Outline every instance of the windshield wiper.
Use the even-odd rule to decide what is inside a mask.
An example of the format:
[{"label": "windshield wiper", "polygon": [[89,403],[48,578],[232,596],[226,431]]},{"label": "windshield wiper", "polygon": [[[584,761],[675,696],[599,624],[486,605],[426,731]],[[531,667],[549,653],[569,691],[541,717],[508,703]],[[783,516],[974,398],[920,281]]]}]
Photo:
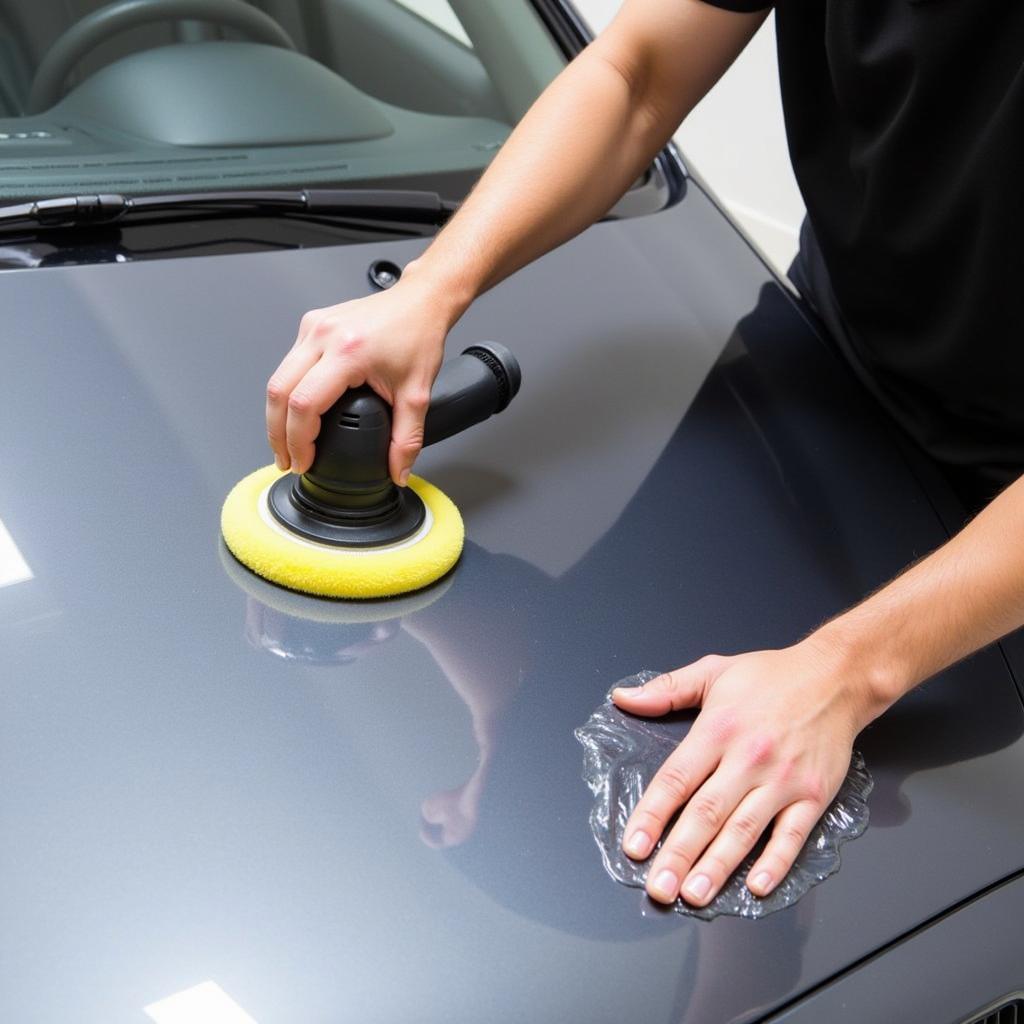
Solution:
[{"label": "windshield wiper", "polygon": [[348,189],[307,189],[299,191],[272,190],[264,191],[242,190],[130,196],[119,194],[102,194],[59,197],[0,207],[0,228],[62,229],[112,224],[120,221],[145,217],[151,214],[189,214],[237,216],[291,216],[333,217],[344,220],[379,221],[407,224],[443,225],[458,206],[443,200],[435,193],[423,191]]}]

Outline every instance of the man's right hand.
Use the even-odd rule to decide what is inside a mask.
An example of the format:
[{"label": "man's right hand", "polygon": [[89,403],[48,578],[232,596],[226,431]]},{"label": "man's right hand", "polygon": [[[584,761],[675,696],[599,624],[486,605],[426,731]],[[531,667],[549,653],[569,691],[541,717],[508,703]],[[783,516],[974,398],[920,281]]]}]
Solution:
[{"label": "man's right hand", "polygon": [[348,387],[368,384],[394,407],[389,469],[395,482],[402,484],[421,447],[430,387],[440,366],[446,334],[476,296],[601,218],[640,175],[683,118],[726,69],[767,16],[768,9],[744,15],[694,0],[626,0],[611,26],[562,71],[518,124],[466,201],[421,258],[408,266],[400,282],[385,293],[306,313],[295,344],[268,384],[267,431],[278,467],[304,473],[311,464],[321,416]]},{"label": "man's right hand", "polygon": [[320,417],[347,389],[367,384],[394,407],[388,470],[395,482],[403,486],[422,446],[424,420],[429,403],[431,386],[442,362],[445,339],[453,320],[435,294],[409,274],[387,291],[304,314],[295,343],[268,382],[266,412],[268,438],[279,469],[302,473],[309,469],[314,457],[314,442],[320,430]]}]

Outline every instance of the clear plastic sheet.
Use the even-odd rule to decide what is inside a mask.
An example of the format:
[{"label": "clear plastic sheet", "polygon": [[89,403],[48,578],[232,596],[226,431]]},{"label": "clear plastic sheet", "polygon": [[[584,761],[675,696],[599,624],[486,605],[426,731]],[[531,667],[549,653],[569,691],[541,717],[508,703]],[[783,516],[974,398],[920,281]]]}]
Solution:
[{"label": "clear plastic sheet", "polygon": [[[645,862],[633,861],[622,852],[622,837],[628,817],[654,774],[684,736],[689,723],[666,719],[642,719],[623,713],[613,705],[609,697],[574,734],[584,748],[584,779],[595,796],[589,822],[606,869],[613,879],[630,886],[643,887],[654,852]],[[763,846],[763,839],[706,908],[692,907],[679,898],[674,906],[678,912],[708,920],[724,914],[756,919],[792,905],[814,886],[836,871],[840,865],[840,845],[862,834],[868,822],[867,798],[874,784],[860,753],[854,750],[849,772],[832,804],[815,827],[786,878],[767,898],[757,898],[743,882]],[[657,677],[659,673],[646,670],[617,682],[614,687],[639,685]]]}]

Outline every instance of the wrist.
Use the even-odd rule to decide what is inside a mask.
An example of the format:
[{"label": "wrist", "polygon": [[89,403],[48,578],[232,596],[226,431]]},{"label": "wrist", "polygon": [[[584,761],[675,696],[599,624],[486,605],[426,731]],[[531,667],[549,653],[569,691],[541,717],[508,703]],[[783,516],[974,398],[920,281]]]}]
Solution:
[{"label": "wrist", "polygon": [[442,318],[446,332],[454,326],[476,298],[478,292],[466,273],[447,273],[426,254],[406,265],[397,288],[416,293],[429,307],[434,314]]},{"label": "wrist", "polygon": [[856,625],[841,617],[822,626],[798,645],[823,662],[829,675],[837,680],[848,703],[857,733],[896,702],[913,685],[909,674],[885,646],[866,636]]}]

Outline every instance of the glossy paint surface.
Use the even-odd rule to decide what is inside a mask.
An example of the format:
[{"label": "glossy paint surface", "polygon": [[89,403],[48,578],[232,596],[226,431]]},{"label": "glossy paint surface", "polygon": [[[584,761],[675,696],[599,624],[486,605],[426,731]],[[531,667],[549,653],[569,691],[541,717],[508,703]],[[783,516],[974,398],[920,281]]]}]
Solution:
[{"label": "glossy paint surface", "polygon": [[[828,986],[772,1018],[774,1024],[807,1024],[848,1019],[854,1015],[861,1021],[913,1020],[987,1023],[998,1018],[987,1018],[1001,1003],[1024,999],[1024,877],[1019,875],[918,932],[882,956],[868,960]],[[1014,1019],[1008,1011],[1002,1020]]]},{"label": "glossy paint surface", "polygon": [[0,588],[0,1020],[145,1023],[145,1007],[210,980],[259,1024],[342,1021],[746,1021],[756,1019],[962,898],[1021,867],[1022,706],[998,648],[984,652],[917,691],[859,739],[876,783],[868,832],[844,849],[841,870],[792,908],[761,921],[698,921],[663,912],[605,875],[586,820],[591,803],[573,730],[598,706],[609,683],[642,667],[669,668],[703,655],[789,643],[944,539],[931,505],[850,376],[700,191],[692,186],[680,205],[654,216],[600,225],[485,296],[453,332],[450,353],[486,337],[508,344],[523,362],[523,391],[506,413],[425,453],[417,468],[461,506],[469,536],[462,563],[432,592],[358,608],[288,594],[256,580],[225,555],[217,533],[220,502],[235,481],[266,461],[262,389],[306,309],[365,293],[370,262],[412,259],[422,241],[131,264],[5,272],[0,278],[4,325],[0,420],[0,517],[33,577]]}]

